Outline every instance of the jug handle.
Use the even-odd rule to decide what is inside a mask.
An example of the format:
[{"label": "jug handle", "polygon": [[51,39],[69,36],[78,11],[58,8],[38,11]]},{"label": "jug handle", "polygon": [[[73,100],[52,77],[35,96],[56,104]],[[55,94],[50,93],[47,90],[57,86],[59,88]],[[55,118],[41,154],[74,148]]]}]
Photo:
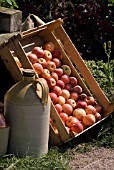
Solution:
[{"label": "jug handle", "polygon": [[[44,80],[43,78],[39,78],[37,79],[33,82],[33,86],[35,89],[37,94],[37,83],[40,84],[40,85],[42,89],[42,94],[41,101],[44,106],[46,106],[48,101],[49,93],[49,89],[47,84]],[[39,98],[39,95],[38,96]]]}]

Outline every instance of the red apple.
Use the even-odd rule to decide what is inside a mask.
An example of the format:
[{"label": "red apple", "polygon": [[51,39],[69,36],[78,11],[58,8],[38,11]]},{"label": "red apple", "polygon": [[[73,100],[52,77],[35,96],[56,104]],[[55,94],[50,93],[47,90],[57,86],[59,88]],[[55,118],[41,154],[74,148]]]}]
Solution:
[{"label": "red apple", "polygon": [[37,55],[38,58],[42,57],[43,59],[44,54],[43,49],[41,47],[37,47],[37,46],[33,48],[32,53]]},{"label": "red apple", "polygon": [[79,94],[75,92],[71,92],[70,97],[72,99],[76,101],[78,100],[79,96]]},{"label": "red apple", "polygon": [[44,44],[43,45],[43,49],[45,50],[49,50],[47,51],[53,52],[55,48],[55,46],[52,42],[48,42]]},{"label": "red apple", "polygon": [[72,116],[69,116],[66,121],[66,126],[70,128],[75,124],[79,122],[80,121],[76,118]]},{"label": "red apple", "polygon": [[53,92],[58,96],[60,96],[62,93],[62,91],[60,87],[56,85],[56,86],[53,87],[52,92]]},{"label": "red apple", "polygon": [[77,78],[73,77],[70,77],[70,83],[72,86],[72,87],[76,86],[78,82]]},{"label": "red apple", "polygon": [[61,61],[57,58],[53,58],[52,60],[55,64],[57,68],[61,67]]},{"label": "red apple", "polygon": [[67,100],[70,96],[70,92],[68,90],[64,89],[62,89],[62,93],[61,96],[62,96]]},{"label": "red apple", "polygon": [[41,75],[42,78],[46,78],[50,77],[50,71],[48,69],[44,68],[43,71],[43,73]]},{"label": "red apple", "polygon": [[77,100],[76,105],[77,108],[81,108],[85,109],[87,107],[87,103],[81,100]]},{"label": "red apple", "polygon": [[58,78],[58,77],[57,73],[53,72],[51,72],[51,77],[55,79],[57,82]]},{"label": "red apple", "polygon": [[28,53],[27,56],[32,64],[36,63],[38,60],[37,55],[32,53]]},{"label": "red apple", "polygon": [[97,112],[102,113],[103,111],[103,109],[101,105],[99,104],[97,104],[94,106]]},{"label": "red apple", "polygon": [[70,93],[72,90],[72,86],[69,84],[65,84],[65,85],[64,89],[68,90]]},{"label": "red apple", "polygon": [[87,104],[88,105],[95,105],[95,100],[93,96],[87,96],[84,100]]},{"label": "red apple", "polygon": [[58,86],[62,88],[62,90],[65,86],[64,82],[62,80],[58,80],[56,84]]},{"label": "red apple", "polygon": [[91,114],[95,115],[96,111],[95,107],[91,105],[87,105],[87,108],[86,106],[85,110],[87,114]]},{"label": "red apple", "polygon": [[93,125],[96,121],[95,116],[92,114],[88,114],[84,116],[83,115],[83,120],[82,120],[84,125],[89,126]]},{"label": "red apple", "polygon": [[82,120],[84,118],[82,117],[86,115],[86,114],[85,110],[81,108],[78,108],[73,111],[73,116],[77,118],[78,120]]},{"label": "red apple", "polygon": [[70,104],[74,109],[76,107],[76,103],[75,100],[69,98],[66,103]]},{"label": "red apple", "polygon": [[42,65],[38,63],[34,63],[33,66],[33,67],[39,76],[40,75],[43,73],[43,69]]},{"label": "red apple", "polygon": [[102,120],[101,119],[101,114],[98,112],[96,112],[95,115],[96,121]]},{"label": "red apple", "polygon": [[67,65],[62,65],[61,68],[63,69],[63,73],[67,75],[70,75],[71,74],[71,70],[69,66]]},{"label": "red apple", "polygon": [[84,130],[83,126],[81,122],[78,122],[71,127],[71,131],[75,132],[76,133],[80,133]]},{"label": "red apple", "polygon": [[56,72],[60,78],[63,74],[63,69],[61,68],[56,68],[54,72]]},{"label": "red apple", "polygon": [[56,104],[58,100],[58,98],[56,94],[52,92],[49,93],[51,99],[54,105],[55,104]]},{"label": "red apple", "polygon": [[54,51],[52,53],[53,58],[58,58],[60,61],[62,59],[62,55],[60,51],[58,49],[54,49]]},{"label": "red apple", "polygon": [[47,63],[45,59],[43,58],[38,58],[38,63],[40,63],[43,67],[44,69],[46,67]]},{"label": "red apple", "polygon": [[56,80],[54,78],[50,77],[46,78],[47,83],[49,87],[49,88],[53,88],[56,84]]},{"label": "red apple", "polygon": [[77,85],[73,87],[73,91],[79,94],[82,93],[82,87],[79,85]]},{"label": "red apple", "polygon": [[60,117],[65,124],[68,118],[68,115],[66,113],[62,112],[58,115],[60,115]]},{"label": "red apple", "polygon": [[79,96],[79,99],[83,101],[86,97],[87,99],[87,95],[85,93],[81,93]]},{"label": "red apple", "polygon": [[47,51],[49,50],[44,50],[43,53],[43,57],[46,61],[50,61],[52,59],[52,55],[51,52]]},{"label": "red apple", "polygon": [[62,105],[65,104],[66,101],[64,97],[62,96],[58,96],[58,104]]},{"label": "red apple", "polygon": [[71,115],[73,111],[73,107],[69,104],[66,103],[62,106],[63,108],[62,107],[63,111],[64,112],[70,116]]},{"label": "red apple", "polygon": [[51,61],[47,61],[47,65],[46,66],[49,71],[52,72],[56,69],[56,67],[55,63]]},{"label": "red apple", "polygon": [[59,114],[60,113],[62,112],[62,105],[61,105],[57,103],[56,105],[55,103],[55,108]]},{"label": "red apple", "polygon": [[65,74],[61,76],[60,80],[61,80],[66,84],[70,83],[69,82],[69,76]]}]

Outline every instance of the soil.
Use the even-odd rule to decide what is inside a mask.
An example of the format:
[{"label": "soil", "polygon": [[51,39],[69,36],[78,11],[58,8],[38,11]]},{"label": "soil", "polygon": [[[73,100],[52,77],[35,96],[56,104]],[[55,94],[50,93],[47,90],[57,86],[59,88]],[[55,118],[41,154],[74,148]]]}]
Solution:
[{"label": "soil", "polygon": [[72,170],[79,170],[77,169],[82,170],[114,170],[114,149],[112,148],[103,148],[105,147],[97,148],[99,147],[94,147],[91,151],[83,153],[76,153],[76,154],[73,159],[69,162],[70,167],[72,167]]}]

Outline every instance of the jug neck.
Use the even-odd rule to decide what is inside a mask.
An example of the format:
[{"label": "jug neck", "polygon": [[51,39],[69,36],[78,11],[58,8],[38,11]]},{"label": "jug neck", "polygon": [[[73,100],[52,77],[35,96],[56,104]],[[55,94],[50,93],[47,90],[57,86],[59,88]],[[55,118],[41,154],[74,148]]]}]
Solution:
[{"label": "jug neck", "polygon": [[23,72],[23,81],[30,82],[34,81],[35,79],[35,73],[33,69],[24,69]]}]

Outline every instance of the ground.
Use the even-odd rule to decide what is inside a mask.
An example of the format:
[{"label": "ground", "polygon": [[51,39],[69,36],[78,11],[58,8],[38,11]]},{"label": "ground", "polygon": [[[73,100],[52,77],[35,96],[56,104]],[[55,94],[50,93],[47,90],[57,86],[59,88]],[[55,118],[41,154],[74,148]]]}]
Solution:
[{"label": "ground", "polygon": [[96,147],[95,146],[92,150],[84,153],[77,153],[74,158],[75,159],[73,159],[69,162],[70,166],[74,169],[72,170],[79,170],[77,169],[82,170],[113,170],[114,168],[114,149],[112,148]]}]

